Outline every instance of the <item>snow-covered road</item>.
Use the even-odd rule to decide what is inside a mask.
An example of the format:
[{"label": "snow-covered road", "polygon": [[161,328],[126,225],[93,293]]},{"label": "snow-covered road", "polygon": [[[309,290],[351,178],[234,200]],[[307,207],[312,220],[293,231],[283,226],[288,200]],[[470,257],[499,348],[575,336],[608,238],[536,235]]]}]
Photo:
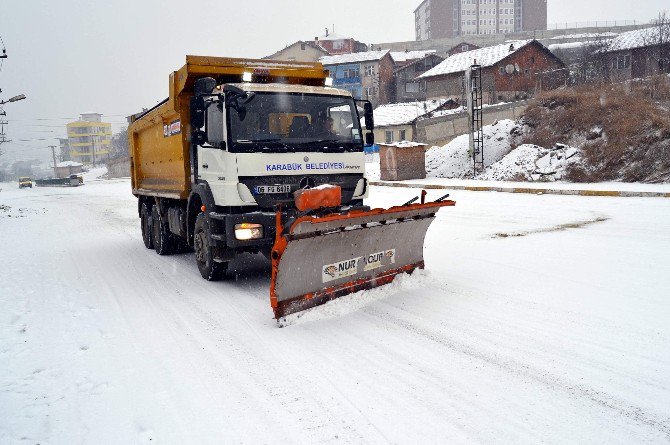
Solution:
[{"label": "snow-covered road", "polygon": [[[245,256],[236,262],[227,282],[211,283],[201,280],[191,253],[163,258],[144,248],[128,180],[93,181],[80,188],[16,189],[14,184],[0,184],[0,443],[74,444],[187,443],[628,443],[670,442],[670,199],[595,198],[454,192],[458,207],[443,209],[426,238],[426,272],[401,277],[389,286],[350,296],[316,309],[281,330],[273,320],[268,299],[269,266],[262,256]],[[369,204],[382,207],[404,202],[417,191],[376,188]]]}]

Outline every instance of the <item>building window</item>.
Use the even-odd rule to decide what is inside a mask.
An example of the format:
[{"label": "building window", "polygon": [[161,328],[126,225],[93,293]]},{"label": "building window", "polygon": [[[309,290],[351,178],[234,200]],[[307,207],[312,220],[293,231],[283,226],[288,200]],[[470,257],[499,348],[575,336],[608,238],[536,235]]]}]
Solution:
[{"label": "building window", "polygon": [[302,51],[306,50],[306,45],[305,43],[301,43],[301,50],[304,50]]},{"label": "building window", "polygon": [[399,140],[401,141],[405,141],[406,139],[406,130],[400,130],[399,133]]},{"label": "building window", "polygon": [[385,131],[385,140],[386,144],[391,144],[393,141],[393,131]]},{"label": "building window", "polygon": [[405,92],[408,93],[418,93],[419,91],[419,83],[417,82],[409,82],[405,84]]},{"label": "building window", "polygon": [[375,76],[374,65],[366,65],[364,68],[364,72],[366,77]]},{"label": "building window", "polygon": [[355,79],[360,77],[360,73],[359,68],[348,68],[350,69],[345,69],[343,70],[343,74],[345,79]]},{"label": "building window", "polygon": [[617,69],[626,69],[630,67],[630,59],[631,61],[630,55],[623,55],[625,56],[621,56],[617,57],[616,61],[617,65]]}]

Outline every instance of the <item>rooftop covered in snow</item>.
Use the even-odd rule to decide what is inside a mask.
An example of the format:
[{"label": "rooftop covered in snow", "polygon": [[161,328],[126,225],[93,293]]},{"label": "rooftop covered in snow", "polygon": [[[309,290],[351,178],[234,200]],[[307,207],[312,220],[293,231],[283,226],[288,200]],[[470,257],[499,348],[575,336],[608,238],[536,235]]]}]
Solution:
[{"label": "rooftop covered in snow", "polygon": [[351,38],[352,37],[348,37],[341,35],[333,33],[329,33],[326,35],[320,36],[316,39],[322,41],[328,41],[347,40]]},{"label": "rooftop covered in snow", "polygon": [[[611,40],[608,51],[618,51],[634,49],[649,46],[658,45],[663,39],[667,43],[669,39],[668,33],[657,26],[653,27],[640,29],[623,33]],[[663,32],[667,35],[661,38]]]},{"label": "rooftop covered in snow", "polygon": [[418,50],[414,51],[409,51],[391,52],[391,56],[395,62],[399,63],[403,63],[412,60],[422,59],[428,55],[436,52],[436,50]]},{"label": "rooftop covered in snow", "polygon": [[389,50],[382,50],[380,51],[371,51],[347,54],[328,56],[321,57],[319,60],[323,65],[336,65],[350,63],[358,63],[370,61],[376,61],[380,60],[389,53]]},{"label": "rooftop covered in snow", "polygon": [[399,125],[405,125],[410,124],[419,118],[437,110],[444,105],[454,102],[450,100],[430,100],[425,101],[401,103],[381,105],[374,110],[375,122],[375,126],[380,127]]},{"label": "rooftop covered in snow", "polygon": [[79,167],[84,165],[82,164],[77,162],[71,161],[64,161],[56,164],[56,167],[61,167],[59,168],[68,167]]},{"label": "rooftop covered in snow", "polygon": [[455,54],[449,57],[437,66],[418,77],[421,78],[426,78],[455,73],[464,72],[472,65],[476,63],[484,67],[489,67],[504,59],[534,41],[532,40],[524,40],[520,41],[512,41],[498,45]]}]

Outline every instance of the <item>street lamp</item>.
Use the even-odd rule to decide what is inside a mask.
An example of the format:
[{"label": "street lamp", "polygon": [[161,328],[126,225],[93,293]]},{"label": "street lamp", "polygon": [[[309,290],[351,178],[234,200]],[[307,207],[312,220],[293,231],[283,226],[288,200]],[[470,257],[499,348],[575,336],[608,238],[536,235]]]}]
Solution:
[{"label": "street lamp", "polygon": [[25,94],[21,94],[11,98],[6,101],[0,101],[0,105],[2,105],[8,103],[15,102],[26,99],[26,98]]}]

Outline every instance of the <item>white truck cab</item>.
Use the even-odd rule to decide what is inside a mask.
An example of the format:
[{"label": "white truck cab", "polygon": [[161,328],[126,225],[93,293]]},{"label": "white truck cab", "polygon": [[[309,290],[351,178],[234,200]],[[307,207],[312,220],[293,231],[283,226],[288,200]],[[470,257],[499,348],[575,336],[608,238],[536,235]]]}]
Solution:
[{"label": "white truck cab", "polygon": [[367,197],[368,189],[364,176],[365,160],[362,131],[355,102],[349,92],[335,88],[298,85],[242,83],[216,87],[205,101],[205,132],[207,141],[197,147],[197,182],[207,182],[217,206],[233,206],[273,210],[279,203],[290,207],[294,193],[297,189],[329,184],[342,186],[344,204],[362,200]]}]

